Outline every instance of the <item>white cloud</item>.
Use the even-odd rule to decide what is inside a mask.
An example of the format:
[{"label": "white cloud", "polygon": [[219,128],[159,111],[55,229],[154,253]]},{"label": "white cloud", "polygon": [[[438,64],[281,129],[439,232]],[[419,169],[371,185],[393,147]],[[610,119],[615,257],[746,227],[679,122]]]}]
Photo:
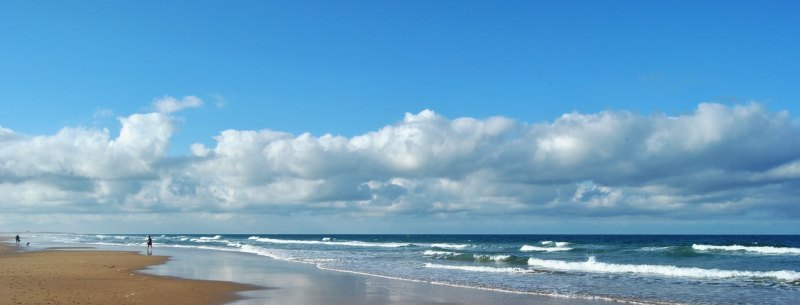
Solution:
[{"label": "white cloud", "polygon": [[102,118],[109,117],[113,116],[113,110],[105,108],[100,108],[96,109],[92,117],[96,119],[98,118]]},{"label": "white cloud", "polygon": [[209,155],[210,151],[210,150],[206,148],[203,144],[197,143],[193,143],[195,144],[190,145],[190,149],[193,155],[200,157],[205,157]]},{"label": "white cloud", "polygon": [[612,217],[628,215],[648,215],[670,218],[745,217],[800,218],[796,203],[800,196],[800,130],[788,112],[770,112],[756,103],[732,107],[716,104],[700,104],[694,112],[678,116],[645,116],[623,111],[607,111],[594,114],[569,113],[549,123],[530,124],[503,117],[449,119],[427,109],[417,114],[407,113],[402,121],[353,137],[288,133],[270,130],[225,130],[215,137],[214,146],[191,145],[192,156],[170,157],[166,153],[175,124],[166,114],[195,103],[188,98],[163,103],[159,113],[137,114],[119,119],[122,131],[113,139],[106,129],[65,128],[53,135],[28,137],[0,127],[0,188],[12,194],[0,198],[0,208],[18,204],[31,213],[51,213],[56,205],[62,211],[154,212],[163,211],[227,215],[239,213],[387,215],[450,215],[493,216],[548,215],[562,217]]},{"label": "white cloud", "polygon": [[28,205],[30,211],[51,212],[51,204],[59,204],[59,210],[91,211],[90,206],[100,209],[117,210],[116,206],[102,206],[108,203],[116,203],[127,194],[138,192],[141,182],[157,178],[162,169],[158,163],[164,158],[173,128],[171,120],[160,113],[136,114],[118,120],[122,125],[119,137],[111,138],[108,129],[64,128],[53,135],[27,137],[7,131],[11,135],[0,137],[0,189],[7,189],[0,198],[0,206],[7,207],[18,205]]},{"label": "white cloud", "polygon": [[622,196],[623,195],[621,190],[615,190],[611,188],[597,185],[590,181],[587,182],[579,183],[572,200],[574,202],[584,203],[590,207],[594,208],[601,207],[613,207]]},{"label": "white cloud", "polygon": [[188,108],[195,108],[200,107],[204,104],[202,100],[194,96],[186,96],[179,100],[173,97],[169,96],[164,96],[164,97],[157,99],[153,101],[153,105],[158,112],[167,114],[179,111]]},{"label": "white cloud", "polygon": [[170,119],[159,113],[136,114],[118,119],[122,125],[119,137],[112,139],[107,129],[98,129],[65,127],[53,135],[27,137],[9,131],[9,135],[0,138],[0,176],[21,180],[40,180],[45,177],[77,178],[86,179],[112,179],[135,178],[155,173],[159,168],[154,168],[155,162],[163,158],[174,128]]}]

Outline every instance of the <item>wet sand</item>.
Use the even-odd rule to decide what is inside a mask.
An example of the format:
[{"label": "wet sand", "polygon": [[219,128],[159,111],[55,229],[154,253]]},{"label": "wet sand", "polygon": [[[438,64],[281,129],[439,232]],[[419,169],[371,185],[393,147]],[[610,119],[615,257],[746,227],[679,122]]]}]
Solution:
[{"label": "wet sand", "polygon": [[96,305],[115,304],[141,304],[154,305],[161,304],[212,305],[225,303],[241,298],[235,293],[259,288],[255,286],[219,281],[193,280],[145,274],[136,271],[155,265],[163,264],[169,257],[163,256],[146,256],[133,252],[77,250],[18,251],[13,244],[0,241],[0,303],[12,305],[45,304],[55,305],[66,304]]},{"label": "wet sand", "polygon": [[168,264],[159,265],[147,270],[149,274],[167,275],[190,278],[242,282],[270,288],[262,290],[248,291],[243,293],[247,298],[233,302],[228,305],[619,305],[624,303],[602,300],[591,300],[575,298],[564,298],[536,295],[522,294],[409,281],[320,269],[316,265],[282,261],[251,254],[201,249],[181,248],[156,248],[157,253],[172,257]]}]

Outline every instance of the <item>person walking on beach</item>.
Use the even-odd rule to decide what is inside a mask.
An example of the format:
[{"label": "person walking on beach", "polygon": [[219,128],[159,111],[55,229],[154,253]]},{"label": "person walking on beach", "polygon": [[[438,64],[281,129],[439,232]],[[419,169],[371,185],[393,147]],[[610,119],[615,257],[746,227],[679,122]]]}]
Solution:
[{"label": "person walking on beach", "polygon": [[148,235],[147,242],[147,248],[148,250],[152,250],[153,245],[152,244],[152,239],[150,235]]},{"label": "person walking on beach", "polygon": [[16,243],[18,246],[21,241],[21,239],[19,235],[16,235]]}]

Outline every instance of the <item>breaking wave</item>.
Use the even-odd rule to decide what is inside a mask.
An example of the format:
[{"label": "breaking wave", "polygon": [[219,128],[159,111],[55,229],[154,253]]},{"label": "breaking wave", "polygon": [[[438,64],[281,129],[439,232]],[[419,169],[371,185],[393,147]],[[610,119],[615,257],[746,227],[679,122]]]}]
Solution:
[{"label": "breaking wave", "polygon": [[426,268],[456,270],[475,272],[494,273],[531,273],[536,272],[530,269],[520,268],[510,268],[512,267],[501,268],[481,266],[470,266],[448,265],[427,263],[423,266]]},{"label": "breaking wave", "polygon": [[410,243],[395,243],[391,242],[385,243],[355,241],[328,241],[306,240],[290,240],[284,239],[262,238],[256,236],[252,236],[247,239],[265,243],[282,244],[300,244],[319,245],[342,246],[365,247],[375,247],[394,248],[412,246]]},{"label": "breaking wave", "polygon": [[458,255],[462,254],[457,252],[441,251],[431,250],[427,250],[423,252],[423,255],[428,256],[452,256]]},{"label": "breaking wave", "polygon": [[549,246],[553,246],[558,247],[560,248],[565,247],[570,244],[569,242],[565,242],[549,241],[541,241],[540,244],[542,245]]},{"label": "breaking wave", "polygon": [[470,245],[466,244],[457,244],[439,243],[433,243],[435,244],[430,244],[430,247],[432,247],[444,249],[454,249],[459,250],[467,248]]},{"label": "breaking wave", "polygon": [[534,258],[529,258],[528,265],[553,270],[598,273],[626,273],[655,275],[675,277],[698,278],[712,278],[717,279],[741,277],[756,278],[771,278],[789,282],[793,282],[800,281],[800,272],[787,270],[775,271],[746,271],[732,270],[706,269],[691,267],[680,267],[665,265],[648,265],[620,264],[597,262],[594,256],[590,256],[586,262],[573,262],[557,260],[545,260]]},{"label": "breaking wave", "polygon": [[520,251],[527,252],[549,252],[564,251],[568,251],[572,250],[572,248],[566,247],[543,247],[527,245],[523,245],[520,249]]},{"label": "breaking wave", "polygon": [[205,243],[216,242],[227,242],[220,239],[223,237],[220,235],[216,235],[212,237],[207,237],[191,238],[190,241],[195,242]]},{"label": "breaking wave", "polygon": [[479,262],[504,262],[508,261],[513,257],[510,255],[475,255],[475,260]]},{"label": "breaking wave", "polygon": [[753,246],[731,245],[724,246],[714,245],[693,244],[692,249],[699,251],[724,251],[747,252],[763,254],[770,254],[779,255],[783,254],[800,255],[800,248],[781,247],[763,246]]}]

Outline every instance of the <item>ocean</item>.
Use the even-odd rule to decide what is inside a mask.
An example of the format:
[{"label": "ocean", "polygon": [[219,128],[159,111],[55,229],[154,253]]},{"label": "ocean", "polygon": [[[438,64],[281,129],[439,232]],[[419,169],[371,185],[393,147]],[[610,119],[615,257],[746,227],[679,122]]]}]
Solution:
[{"label": "ocean", "polygon": [[[190,248],[243,253],[292,264],[299,263],[312,264],[321,269],[410,281],[566,298],[579,298],[649,304],[800,304],[800,236],[739,235],[353,235],[189,234],[152,235],[156,247]],[[37,234],[36,238],[54,242],[143,248],[147,236],[122,234]]]}]

